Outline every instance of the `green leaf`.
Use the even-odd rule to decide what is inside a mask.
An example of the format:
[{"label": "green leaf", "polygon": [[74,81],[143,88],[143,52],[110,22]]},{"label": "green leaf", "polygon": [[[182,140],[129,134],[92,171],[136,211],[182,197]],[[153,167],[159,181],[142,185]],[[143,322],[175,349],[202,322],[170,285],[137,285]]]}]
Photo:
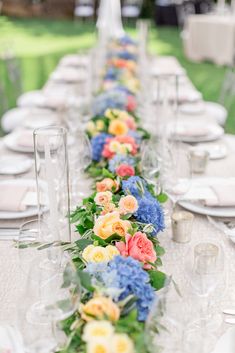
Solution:
[{"label": "green leaf", "polygon": [[80,224],[76,226],[76,228],[80,235],[83,235],[87,230],[85,227]]},{"label": "green leaf", "polygon": [[99,245],[104,246],[108,245],[107,244],[106,241],[97,236],[93,233],[91,237],[93,237],[91,238],[97,241]]},{"label": "green leaf", "polygon": [[155,249],[157,256],[163,256],[165,253],[165,249],[159,245],[155,246]]},{"label": "green leaf", "polygon": [[124,220],[128,220],[132,215],[132,213],[128,213],[128,214],[121,216],[121,219]]},{"label": "green leaf", "polygon": [[166,280],[166,274],[160,271],[149,270],[148,273],[150,277],[151,285],[157,290],[163,288]]},{"label": "green leaf", "polygon": [[164,203],[168,200],[168,196],[164,193],[160,193],[157,197],[157,198],[160,203]]},{"label": "green leaf", "polygon": [[105,177],[113,179],[114,177],[114,176],[110,171],[109,173],[108,169],[104,168],[102,170],[102,175]]},{"label": "green leaf", "polygon": [[75,242],[77,246],[79,249],[79,250],[83,251],[87,246],[93,243],[93,241],[88,239],[80,239]]},{"label": "green leaf", "polygon": [[82,287],[86,289],[90,292],[93,292],[94,290],[94,289],[91,282],[91,276],[86,272],[79,270],[77,272],[80,279],[81,285]]}]

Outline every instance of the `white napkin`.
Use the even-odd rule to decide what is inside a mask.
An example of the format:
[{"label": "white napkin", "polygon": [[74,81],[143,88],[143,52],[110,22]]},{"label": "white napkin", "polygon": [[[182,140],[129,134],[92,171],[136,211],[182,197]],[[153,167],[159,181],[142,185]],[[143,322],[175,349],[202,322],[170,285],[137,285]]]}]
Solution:
[{"label": "white napkin", "polygon": [[23,341],[19,331],[10,326],[0,326],[0,352],[3,353],[24,353]]},{"label": "white napkin", "polygon": [[205,205],[214,207],[215,206],[220,206],[224,207],[235,206],[235,184],[229,184],[213,185],[213,184],[209,186],[215,194],[216,195],[216,199],[206,199],[205,201]]},{"label": "white napkin", "polygon": [[33,148],[34,147],[33,136],[33,132],[29,130],[22,130],[17,136],[17,142],[18,146],[29,148]]},{"label": "white napkin", "polygon": [[23,211],[27,208],[26,207],[23,203],[23,200],[28,190],[28,187],[23,185],[11,185],[3,184],[1,185],[0,186],[0,196],[1,194],[0,201],[0,211],[8,211],[12,212]]},{"label": "white napkin", "polygon": [[202,124],[181,124],[177,126],[176,130],[176,134],[179,136],[180,136],[199,137],[208,135],[209,131],[208,127]]},{"label": "white napkin", "polygon": [[229,328],[225,333],[218,341],[212,353],[234,353],[235,351],[235,327],[231,327],[233,328]]}]

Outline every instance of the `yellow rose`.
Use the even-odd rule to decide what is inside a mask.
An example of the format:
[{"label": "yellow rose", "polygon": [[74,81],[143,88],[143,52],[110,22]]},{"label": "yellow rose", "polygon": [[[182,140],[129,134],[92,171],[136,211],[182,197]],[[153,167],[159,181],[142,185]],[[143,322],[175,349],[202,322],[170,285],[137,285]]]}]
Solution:
[{"label": "yellow rose", "polygon": [[121,214],[125,214],[132,213],[136,212],[138,208],[138,202],[135,197],[131,195],[126,195],[128,196],[121,197],[120,201],[119,202],[119,209],[121,213]]},{"label": "yellow rose", "polygon": [[105,246],[107,247],[105,248],[109,257],[109,260],[112,260],[115,256],[120,255],[120,253],[116,247],[111,245],[107,245],[109,246]]},{"label": "yellow rose", "polygon": [[109,148],[111,152],[117,152],[115,153],[119,152],[121,144],[119,143],[121,142],[115,141],[111,141],[109,145]]},{"label": "yellow rose", "polygon": [[97,263],[101,262],[105,262],[109,261],[109,257],[108,253],[104,247],[99,246],[95,246],[90,252],[88,258],[88,262],[95,262]]},{"label": "yellow rose", "polygon": [[89,245],[83,250],[82,255],[83,259],[88,262],[90,261],[89,258],[90,260],[90,255],[92,250],[93,250],[95,246],[91,244],[92,245]]},{"label": "yellow rose", "polygon": [[89,121],[86,126],[86,130],[93,136],[96,134],[97,134],[96,126],[93,121]]},{"label": "yellow rose", "polygon": [[131,118],[133,117],[129,115],[131,114],[127,114],[129,113],[125,111],[121,111],[119,115],[119,119],[126,121],[127,120],[130,118]]},{"label": "yellow rose", "polygon": [[125,122],[118,119],[112,120],[109,126],[109,130],[108,130],[110,134],[112,134],[116,136],[125,135],[128,133],[128,127]]},{"label": "yellow rose", "polygon": [[94,200],[96,204],[101,206],[104,205],[108,204],[112,199],[112,195],[113,195],[110,191],[107,191],[103,192],[98,192],[95,197]]},{"label": "yellow rose", "polygon": [[117,109],[107,109],[104,114],[105,117],[111,120],[116,119],[116,118],[119,114],[120,111]]},{"label": "yellow rose", "polygon": [[105,126],[103,121],[101,120],[97,120],[96,123],[96,129],[99,131],[105,130],[104,129]]},{"label": "yellow rose", "polygon": [[122,220],[121,221],[119,212],[115,211],[114,212],[108,213],[106,215],[98,217],[96,221],[93,229],[95,234],[101,238],[106,239],[115,233],[120,234],[118,235],[124,236],[127,232],[130,227],[130,223],[131,222]]},{"label": "yellow rose", "polygon": [[105,297],[101,297],[97,296],[99,297],[95,297],[90,300],[85,304],[80,306],[80,311],[82,319],[86,321],[90,321],[96,319],[102,320],[102,319],[106,318],[114,322],[118,320],[120,316],[120,310],[118,306],[109,298]]},{"label": "yellow rose", "polygon": [[114,334],[112,338],[111,342],[110,342],[114,352],[117,353],[134,353],[134,345],[132,341],[127,334],[123,333],[124,334]]},{"label": "yellow rose", "polygon": [[127,233],[131,226],[129,221],[124,221],[120,219],[120,220],[114,223],[112,227],[113,234],[115,233],[121,236],[121,237],[125,236],[126,232]]},{"label": "yellow rose", "polygon": [[109,340],[112,336],[114,332],[114,328],[110,322],[105,320],[101,320],[97,321],[95,320],[91,320],[93,321],[90,321],[85,325],[82,338],[85,342],[101,340]]},{"label": "yellow rose", "polygon": [[94,342],[92,341],[87,344],[86,352],[89,353],[112,353],[112,350],[110,346],[110,343],[105,340],[103,342],[103,340],[101,341]]}]

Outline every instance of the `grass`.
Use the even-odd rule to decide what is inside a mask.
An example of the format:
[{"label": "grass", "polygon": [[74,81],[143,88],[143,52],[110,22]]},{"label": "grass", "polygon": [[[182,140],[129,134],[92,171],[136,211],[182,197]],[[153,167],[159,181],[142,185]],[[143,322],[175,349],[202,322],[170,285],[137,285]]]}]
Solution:
[{"label": "grass", "polygon": [[[80,52],[84,51],[91,47],[95,42],[96,38],[94,24],[81,22],[31,19],[15,19],[0,16],[0,52],[6,50],[13,50],[18,57],[22,73],[23,85],[23,91],[38,89],[43,86],[52,70],[55,68],[60,58],[67,53]],[[152,27],[150,34],[150,39],[149,48],[151,52],[160,55],[174,55],[180,62],[186,70],[190,78],[194,84],[203,95],[204,99],[208,100],[217,101],[223,79],[225,68],[216,66],[210,63],[193,63],[186,59],[183,52],[182,43],[178,29],[174,28],[158,28]],[[15,96],[13,87],[7,76],[4,60],[0,60],[0,82],[4,84],[7,94],[8,102],[10,107],[15,105]],[[235,103],[231,110],[226,126],[226,132],[235,133]],[[131,34],[135,35],[135,29],[130,27],[128,29]]]}]

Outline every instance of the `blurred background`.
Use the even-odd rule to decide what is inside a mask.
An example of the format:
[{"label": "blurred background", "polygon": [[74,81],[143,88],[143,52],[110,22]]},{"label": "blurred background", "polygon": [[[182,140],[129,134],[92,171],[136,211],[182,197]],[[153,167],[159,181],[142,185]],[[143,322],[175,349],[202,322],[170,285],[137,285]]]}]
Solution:
[{"label": "blurred background", "polygon": [[[15,106],[17,97],[24,92],[41,88],[47,80],[49,75],[56,66],[61,57],[68,53],[81,52],[85,51],[94,45],[96,38],[96,20],[99,9],[99,0],[2,0],[0,4],[0,116],[10,108]],[[235,84],[233,79],[230,89],[230,99],[226,106],[225,98],[221,101],[221,93],[228,80],[226,75],[228,70],[233,71],[233,56],[227,60],[218,61],[205,59],[200,60],[190,57],[190,45],[194,42],[189,40],[189,28],[187,28],[187,17],[213,13],[220,4],[220,14],[221,18],[234,7],[232,3],[216,3],[212,0],[189,0],[185,1],[179,0],[122,0],[122,15],[125,28],[131,35],[135,36],[136,19],[145,17],[151,21],[149,48],[150,52],[160,55],[174,55],[186,70],[190,79],[203,96],[205,100],[223,103],[228,111],[228,117],[225,127],[226,132],[235,133],[235,101],[232,96],[235,92]],[[222,33],[223,28],[220,33],[222,42],[231,41],[226,32]],[[235,30],[235,16],[233,22]]]}]

